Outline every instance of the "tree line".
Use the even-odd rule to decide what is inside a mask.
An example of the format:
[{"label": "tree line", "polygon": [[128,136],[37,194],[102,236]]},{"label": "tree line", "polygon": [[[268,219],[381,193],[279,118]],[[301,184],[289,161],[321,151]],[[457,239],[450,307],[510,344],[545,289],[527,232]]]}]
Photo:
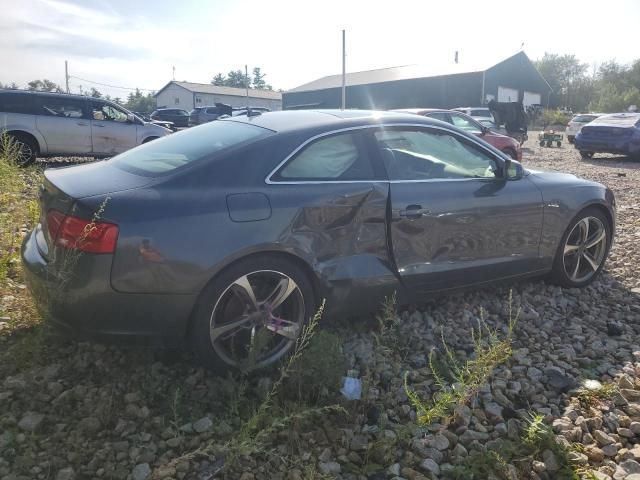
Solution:
[{"label": "tree line", "polygon": [[266,74],[262,73],[260,66],[253,68],[252,74],[246,74],[240,69],[230,71],[226,76],[221,73],[217,73],[212,79],[210,83],[217,86],[224,86],[238,88],[247,88],[269,90],[273,90],[273,87],[265,81]]},{"label": "tree line", "polygon": [[[536,66],[553,90],[549,98],[549,107],[566,109],[576,112],[616,112],[625,111],[631,106],[636,106],[640,111],[640,59],[635,60],[629,64],[623,64],[613,60],[606,61],[597,67],[580,61],[575,55],[564,55],[545,53],[542,58],[534,62]],[[543,99],[545,106],[547,102]]]}]

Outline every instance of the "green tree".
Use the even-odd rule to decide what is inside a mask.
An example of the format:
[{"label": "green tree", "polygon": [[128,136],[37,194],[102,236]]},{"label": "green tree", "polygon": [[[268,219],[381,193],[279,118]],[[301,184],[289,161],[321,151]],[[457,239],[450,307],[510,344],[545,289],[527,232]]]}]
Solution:
[{"label": "green tree", "polygon": [[550,85],[553,91],[550,97],[550,107],[567,107],[573,110],[580,110],[580,105],[581,101],[579,95],[584,95],[585,89],[589,88],[589,83],[585,82],[588,65],[582,62],[574,55],[562,55],[545,52],[544,56],[540,59],[534,62],[537,68]]},{"label": "green tree", "polygon": [[212,79],[210,83],[216,86],[225,86],[226,84],[226,79],[224,75],[220,73],[217,73]]},{"label": "green tree", "polygon": [[149,113],[153,111],[156,107],[156,102],[155,98],[152,93],[143,94],[139,89],[136,89],[135,92],[130,92],[127,98],[127,102],[123,105],[129,110],[145,113]]},{"label": "green tree", "polygon": [[47,79],[40,80],[34,80],[28,83],[28,90],[37,91],[43,91],[61,93],[63,92],[62,88],[55,83]]},{"label": "green tree", "polygon": [[266,75],[266,74],[261,73],[261,68],[256,66],[253,70],[253,75],[252,88],[259,89],[265,89],[266,87],[266,83],[264,79]]},{"label": "green tree", "polygon": [[608,112],[613,112],[626,111],[632,104],[640,108],[640,58],[629,65],[620,64],[613,60],[603,63],[599,69],[596,78],[595,92],[590,107],[591,111]]},{"label": "green tree", "polygon": [[102,93],[95,88],[93,87],[91,87],[91,89],[89,93],[90,96],[94,98],[102,98]]},{"label": "green tree", "polygon": [[228,73],[225,85],[230,87],[241,88],[246,88],[248,83],[249,87],[251,84],[251,78],[249,75],[248,78],[242,70],[239,69],[234,71],[233,70]]}]

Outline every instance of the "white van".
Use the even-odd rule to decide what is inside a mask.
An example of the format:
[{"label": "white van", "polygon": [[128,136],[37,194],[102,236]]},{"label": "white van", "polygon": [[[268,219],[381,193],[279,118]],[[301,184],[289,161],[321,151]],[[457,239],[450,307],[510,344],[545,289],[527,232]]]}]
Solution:
[{"label": "white van", "polygon": [[31,164],[38,156],[73,155],[102,157],[114,155],[151,140],[170,134],[171,130],[143,120],[121,106],[106,100],[77,95],[17,90],[0,90],[0,131],[9,135],[21,149],[20,164]]}]

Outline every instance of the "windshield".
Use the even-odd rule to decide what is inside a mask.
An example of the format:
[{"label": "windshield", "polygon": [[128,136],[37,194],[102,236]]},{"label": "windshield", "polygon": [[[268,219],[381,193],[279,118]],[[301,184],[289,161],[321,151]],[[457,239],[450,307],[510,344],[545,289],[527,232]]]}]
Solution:
[{"label": "windshield", "polygon": [[274,132],[263,128],[239,122],[223,121],[217,121],[167,136],[145,144],[116,156],[111,160],[115,166],[132,173],[147,176],[157,176],[231,148],[266,136]]}]

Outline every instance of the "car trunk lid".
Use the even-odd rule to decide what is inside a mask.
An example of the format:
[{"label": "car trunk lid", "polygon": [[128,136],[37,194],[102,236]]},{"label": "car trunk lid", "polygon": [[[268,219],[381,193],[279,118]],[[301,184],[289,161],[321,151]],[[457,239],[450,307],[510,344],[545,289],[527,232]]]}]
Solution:
[{"label": "car trunk lid", "polygon": [[51,234],[49,222],[49,211],[55,210],[65,215],[70,214],[76,202],[85,197],[103,195],[120,191],[141,187],[154,181],[154,179],[133,174],[110,165],[107,160],[90,164],[75,166],[49,169],[45,170],[43,183],[39,191],[40,215],[40,222],[35,231],[36,242],[41,254],[47,259],[54,240]]}]

